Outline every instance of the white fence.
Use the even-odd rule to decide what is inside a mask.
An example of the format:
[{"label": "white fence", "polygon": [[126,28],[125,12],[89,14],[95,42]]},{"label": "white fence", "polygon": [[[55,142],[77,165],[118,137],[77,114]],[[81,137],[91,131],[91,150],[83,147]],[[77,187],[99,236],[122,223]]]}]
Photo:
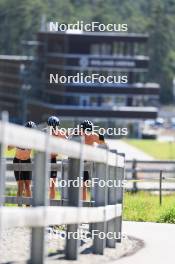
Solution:
[{"label": "white fence", "polygon": [[[118,188],[114,186],[108,188],[106,184],[103,188],[98,184],[91,190],[93,199],[93,207],[82,207],[83,203],[81,197],[82,188],[72,186],[68,187],[68,195],[67,206],[50,206],[50,202],[48,197],[49,177],[50,166],[49,159],[50,154],[57,152],[62,154],[68,156],[68,164],[67,179],[72,180],[79,179],[80,183],[84,169],[84,161],[90,161],[93,165],[93,171],[90,177],[96,177],[98,182],[102,180],[106,182],[108,179],[113,181],[118,180],[122,181],[124,178],[124,167],[125,161],[123,156],[109,150],[85,145],[80,142],[75,142],[52,137],[41,132],[10,124],[7,120],[3,120],[0,124],[0,197],[1,201],[0,214],[0,232],[5,228],[18,226],[23,227],[31,227],[32,231],[31,254],[30,263],[45,263],[45,227],[50,225],[67,224],[67,232],[77,232],[80,223],[91,223],[90,228],[104,233],[111,232],[121,233],[122,223],[122,212],[123,190],[122,185]],[[32,208],[17,208],[4,206],[5,198],[5,182],[6,162],[3,158],[4,147],[8,145],[12,145],[24,148],[35,149],[36,153],[33,166],[33,187]],[[115,247],[116,242],[120,242],[120,239],[101,239],[97,236],[93,242],[93,250],[95,254],[104,254],[104,247]],[[78,258],[78,251],[79,241],[72,238],[66,240],[65,254],[67,259],[73,260]]]}]

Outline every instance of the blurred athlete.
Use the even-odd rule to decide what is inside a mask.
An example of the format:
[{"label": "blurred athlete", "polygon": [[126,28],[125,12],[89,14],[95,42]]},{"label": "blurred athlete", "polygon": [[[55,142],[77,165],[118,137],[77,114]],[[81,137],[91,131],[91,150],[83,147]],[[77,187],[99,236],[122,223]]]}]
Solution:
[{"label": "blurred athlete", "polygon": [[[85,144],[90,145],[95,145],[100,144],[99,135],[97,133],[93,132],[93,123],[89,120],[84,120],[81,124],[81,128],[80,135],[83,136],[84,136],[84,140]],[[89,173],[88,171],[84,171],[83,180],[83,200],[87,200],[88,198],[88,184],[90,177],[89,178]]]},{"label": "blurred athlete", "polygon": [[[17,182],[18,188],[17,193],[17,197],[22,196],[24,192],[24,196],[27,197],[31,197],[31,188],[32,172],[30,171],[14,171],[15,178]],[[31,156],[32,150],[30,149],[26,149],[12,146],[8,146],[8,150],[14,149],[15,147],[15,156],[13,160],[13,163],[31,163]],[[32,121],[28,121],[25,125],[26,128],[36,128],[36,124]]]},{"label": "blurred athlete", "polygon": [[99,144],[102,145],[107,146],[107,143],[106,142],[103,134],[99,134]]},{"label": "blurred athlete", "polygon": [[[59,128],[60,126],[60,121],[58,117],[54,116],[50,116],[48,119],[47,123],[48,127],[50,130],[52,135],[58,137],[66,139],[67,138],[65,134],[61,133]],[[57,171],[51,171],[50,178],[51,178],[50,185],[50,199],[55,199],[56,197],[56,186],[55,188],[57,176]],[[51,163],[56,163],[57,159],[57,153],[52,153],[51,156]]]},{"label": "blurred athlete", "polygon": [[85,120],[81,123],[80,127],[81,125],[81,133],[80,131],[81,136],[84,136],[85,144],[92,145],[96,143],[98,144],[100,143],[99,139],[99,135],[97,133],[93,132],[93,126],[94,126],[92,122],[89,120]]}]

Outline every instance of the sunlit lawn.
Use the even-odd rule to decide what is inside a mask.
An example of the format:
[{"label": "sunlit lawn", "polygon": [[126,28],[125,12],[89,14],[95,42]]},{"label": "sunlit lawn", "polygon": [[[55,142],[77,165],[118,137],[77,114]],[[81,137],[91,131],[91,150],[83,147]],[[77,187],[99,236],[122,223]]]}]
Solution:
[{"label": "sunlit lawn", "polygon": [[134,194],[126,192],[124,196],[124,219],[126,220],[137,221],[160,222],[175,223],[175,194],[168,195],[164,195],[163,198],[162,206],[159,205],[159,198],[157,195],[153,195],[147,192],[139,192],[136,194]]},{"label": "sunlit lawn", "polygon": [[157,159],[168,159],[175,160],[175,141],[174,143],[170,142],[160,142],[156,140],[140,140],[130,139],[125,141],[128,143],[136,147],[141,150]]}]

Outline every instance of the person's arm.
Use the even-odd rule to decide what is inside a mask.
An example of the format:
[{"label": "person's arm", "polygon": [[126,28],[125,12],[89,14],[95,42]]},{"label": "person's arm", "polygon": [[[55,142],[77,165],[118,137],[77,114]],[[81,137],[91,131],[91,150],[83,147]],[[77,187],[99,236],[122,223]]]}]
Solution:
[{"label": "person's arm", "polygon": [[101,144],[101,140],[98,134],[96,134],[96,138],[95,141],[97,144]]},{"label": "person's arm", "polygon": [[8,147],[8,151],[9,151],[15,148],[14,146],[9,145]]},{"label": "person's arm", "polygon": [[67,134],[63,134],[61,133],[57,136],[60,138],[65,139],[69,139]]},{"label": "person's arm", "polygon": [[103,144],[106,145],[106,144],[104,136],[105,135],[99,134],[99,144]]}]

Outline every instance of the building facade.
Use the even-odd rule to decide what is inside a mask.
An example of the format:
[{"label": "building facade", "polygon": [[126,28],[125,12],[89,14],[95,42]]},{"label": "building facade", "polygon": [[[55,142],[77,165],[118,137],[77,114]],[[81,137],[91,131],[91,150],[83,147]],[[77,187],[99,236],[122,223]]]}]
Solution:
[{"label": "building facade", "polygon": [[[148,45],[148,35],[144,34],[121,33],[106,33],[96,32],[90,33],[64,32],[39,32],[37,35],[37,47],[35,57],[4,58],[0,57],[0,74],[2,77],[0,84],[0,100],[6,97],[5,102],[17,104],[20,112],[21,105],[26,118],[36,119],[40,121],[44,120],[48,115],[53,114],[70,118],[75,117],[86,118],[116,118],[137,119],[156,118],[159,99],[159,85],[151,82],[148,77],[149,66]],[[91,76],[95,74],[106,77],[111,76],[127,76],[127,82],[123,83],[101,83],[97,80],[93,83],[77,82],[54,82],[50,82],[50,76],[65,76],[65,77],[78,75]],[[17,115],[16,109],[12,114]],[[12,90],[11,86],[17,87]],[[10,105],[5,107],[9,110]],[[14,66],[15,71],[11,70]],[[8,76],[9,72],[11,76]]]}]

